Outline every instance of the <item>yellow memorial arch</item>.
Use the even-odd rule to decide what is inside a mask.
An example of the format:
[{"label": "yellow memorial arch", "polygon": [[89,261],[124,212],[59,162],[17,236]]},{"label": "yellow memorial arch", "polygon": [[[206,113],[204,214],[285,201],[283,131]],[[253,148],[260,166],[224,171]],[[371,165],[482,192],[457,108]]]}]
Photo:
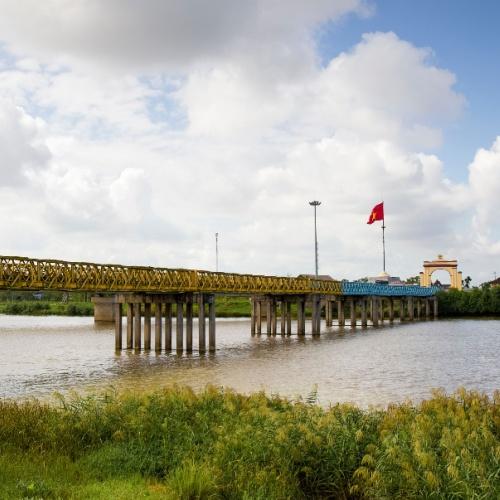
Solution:
[{"label": "yellow memorial arch", "polygon": [[438,255],[437,260],[429,261],[424,261],[423,268],[424,268],[423,272],[420,272],[420,285],[427,287],[432,285],[432,281],[431,278],[434,271],[441,270],[447,271],[450,276],[450,288],[454,288],[462,291],[462,273],[457,269],[458,265],[457,260],[445,260],[442,255]]}]

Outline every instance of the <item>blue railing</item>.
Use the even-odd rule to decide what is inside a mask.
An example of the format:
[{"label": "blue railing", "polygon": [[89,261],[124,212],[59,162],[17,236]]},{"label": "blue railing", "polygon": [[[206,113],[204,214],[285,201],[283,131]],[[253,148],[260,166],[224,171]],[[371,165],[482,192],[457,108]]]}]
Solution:
[{"label": "blue railing", "polygon": [[393,285],[358,282],[349,282],[345,281],[341,282],[342,294],[350,296],[357,295],[394,296],[404,296],[427,297],[435,295],[441,288],[434,286],[428,287],[424,287],[413,285]]}]

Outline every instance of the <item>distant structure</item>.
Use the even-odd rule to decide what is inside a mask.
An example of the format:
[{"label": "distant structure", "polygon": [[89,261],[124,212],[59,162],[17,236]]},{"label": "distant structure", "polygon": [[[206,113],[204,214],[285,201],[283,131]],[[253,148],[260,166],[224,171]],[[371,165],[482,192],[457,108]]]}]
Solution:
[{"label": "distant structure", "polygon": [[492,287],[500,287],[500,278],[497,278],[493,280],[492,281],[483,283],[481,286],[483,287],[486,285]]},{"label": "distant structure", "polygon": [[423,270],[420,274],[420,286],[427,287],[432,286],[432,274],[438,270],[443,270],[448,272],[450,276],[450,287],[458,290],[462,290],[462,272],[458,271],[458,260],[450,260],[444,259],[443,255],[439,254],[436,260],[430,261],[424,261],[423,266]]},{"label": "distant structure", "polygon": [[383,272],[377,276],[373,277],[367,277],[366,280],[367,283],[382,284],[397,286],[408,285],[399,278],[401,277],[391,276],[386,272]]}]

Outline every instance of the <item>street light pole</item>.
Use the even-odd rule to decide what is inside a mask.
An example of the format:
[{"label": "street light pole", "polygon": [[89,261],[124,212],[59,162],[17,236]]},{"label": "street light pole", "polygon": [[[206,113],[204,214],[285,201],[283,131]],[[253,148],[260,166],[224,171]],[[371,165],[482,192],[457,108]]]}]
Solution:
[{"label": "street light pole", "polygon": [[219,234],[217,231],[215,234],[215,242],[216,260],[216,272],[218,272],[218,238]]},{"label": "street light pole", "polygon": [[317,229],[317,216],[316,211],[317,207],[322,203],[319,201],[314,200],[314,201],[309,202],[310,205],[314,207],[314,223],[315,245],[315,273],[316,279],[318,276],[318,250]]}]

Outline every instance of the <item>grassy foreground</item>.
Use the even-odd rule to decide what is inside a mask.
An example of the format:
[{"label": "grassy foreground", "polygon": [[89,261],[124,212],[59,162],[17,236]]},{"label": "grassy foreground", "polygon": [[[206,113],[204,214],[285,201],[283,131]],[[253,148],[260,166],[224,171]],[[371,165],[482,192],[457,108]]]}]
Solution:
[{"label": "grassy foreground", "polygon": [[62,399],[58,407],[34,401],[23,403],[0,401],[0,498],[87,498],[96,499],[175,498],[185,499],[218,498],[254,499],[351,498],[500,498],[500,393],[491,398],[474,392],[460,391],[451,397],[439,393],[417,406],[406,404],[390,406],[387,410],[363,411],[347,404],[323,409],[312,401],[294,403],[259,393],[248,397],[212,387],[197,395],[187,388],[170,388],[143,396],[106,394],[88,398]]}]

